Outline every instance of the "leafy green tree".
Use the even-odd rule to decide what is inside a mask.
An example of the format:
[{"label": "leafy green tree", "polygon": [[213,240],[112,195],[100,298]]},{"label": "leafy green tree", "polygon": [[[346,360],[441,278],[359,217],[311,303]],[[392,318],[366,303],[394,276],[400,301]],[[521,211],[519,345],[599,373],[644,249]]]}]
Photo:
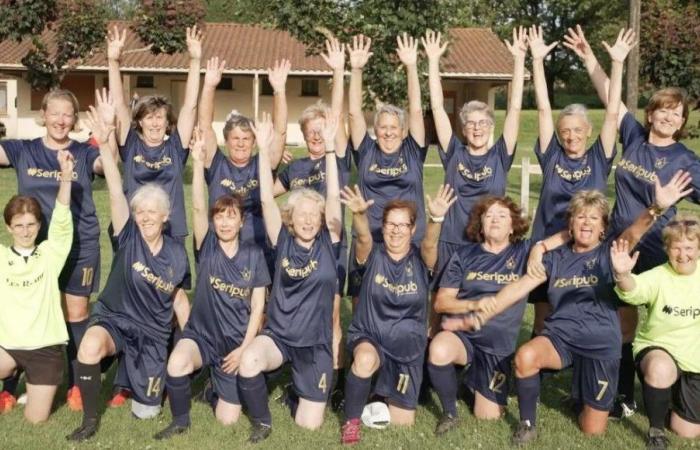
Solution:
[{"label": "leafy green tree", "polygon": [[199,0],[141,0],[141,4],[134,15],[133,28],[143,42],[151,46],[151,51],[156,54],[161,53],[166,53],[170,54],[187,50],[185,32],[186,28],[197,24],[201,26],[205,13],[204,4]]}]

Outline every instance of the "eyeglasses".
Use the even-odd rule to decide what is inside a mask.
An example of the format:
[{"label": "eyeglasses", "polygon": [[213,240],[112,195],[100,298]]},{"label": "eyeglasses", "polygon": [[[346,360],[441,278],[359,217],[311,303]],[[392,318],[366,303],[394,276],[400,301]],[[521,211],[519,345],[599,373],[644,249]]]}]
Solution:
[{"label": "eyeglasses", "polygon": [[478,127],[479,128],[484,128],[488,127],[492,125],[492,123],[490,120],[482,119],[483,120],[475,121],[467,121],[464,126],[468,129],[474,129]]},{"label": "eyeglasses", "polygon": [[385,222],[384,225],[387,229],[389,231],[395,231],[404,232],[408,230],[412,227],[413,223],[403,223]]},{"label": "eyeglasses", "polygon": [[32,222],[34,223],[29,223],[25,225],[23,224],[17,224],[11,225],[11,227],[14,231],[18,232],[26,230],[31,231],[35,230],[39,227],[39,223],[37,222]]},{"label": "eyeglasses", "polygon": [[696,226],[700,225],[700,223],[696,220],[691,220],[693,219],[689,220],[675,220],[671,221],[666,225],[669,227],[680,227],[682,226],[687,227]]}]

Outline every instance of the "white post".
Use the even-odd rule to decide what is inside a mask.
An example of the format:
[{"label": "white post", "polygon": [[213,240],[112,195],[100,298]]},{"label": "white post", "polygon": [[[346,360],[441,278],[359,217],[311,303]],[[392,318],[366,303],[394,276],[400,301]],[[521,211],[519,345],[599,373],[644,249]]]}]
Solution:
[{"label": "white post", "polygon": [[260,92],[259,83],[259,73],[255,72],[254,76],[253,85],[253,92],[254,120],[258,121],[259,105],[259,90]]}]

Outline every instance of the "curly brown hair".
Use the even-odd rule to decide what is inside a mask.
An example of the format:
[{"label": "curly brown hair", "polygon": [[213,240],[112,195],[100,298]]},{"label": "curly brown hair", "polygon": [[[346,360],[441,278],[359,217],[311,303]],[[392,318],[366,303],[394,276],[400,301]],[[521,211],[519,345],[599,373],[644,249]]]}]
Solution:
[{"label": "curly brown hair", "polygon": [[474,206],[471,211],[469,221],[466,230],[466,235],[471,241],[480,243],[484,242],[482,223],[482,217],[492,205],[497,204],[509,209],[512,222],[512,232],[509,238],[511,243],[515,242],[524,238],[528,231],[529,227],[529,218],[523,214],[522,210],[513,200],[506,196],[500,197],[488,195],[481,198]]}]

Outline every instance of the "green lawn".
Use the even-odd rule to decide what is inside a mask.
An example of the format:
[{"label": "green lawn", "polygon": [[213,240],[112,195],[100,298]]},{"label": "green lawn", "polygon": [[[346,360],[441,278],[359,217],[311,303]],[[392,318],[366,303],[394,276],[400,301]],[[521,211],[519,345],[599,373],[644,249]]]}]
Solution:
[{"label": "green lawn", "polygon": [[[246,417],[235,427],[225,428],[217,424],[210,410],[202,404],[194,404],[192,412],[193,427],[190,433],[163,443],[154,441],[151,436],[169,423],[170,416],[168,408],[158,419],[146,421],[132,419],[128,408],[105,411],[98,436],[86,444],[72,447],[125,449],[190,448],[209,449],[246,446],[249,424]],[[363,442],[358,448],[463,448],[501,449],[509,446],[509,438],[518,417],[517,402],[511,397],[505,420],[491,422],[475,421],[463,403],[459,404],[463,425],[455,432],[440,439],[434,437],[433,432],[439,413],[438,397],[434,396],[430,405],[418,409],[416,426],[411,429],[391,428],[381,431],[363,429]],[[568,390],[571,372],[564,372],[544,382],[538,423],[540,438],[531,448],[554,449],[610,449],[643,448],[647,424],[646,419],[641,413],[622,423],[611,423],[604,437],[586,438],[579,432],[574,419],[559,406],[559,400]],[[62,386],[56,401],[56,410],[46,425],[32,426],[22,420],[21,407],[0,419],[0,449],[38,449],[69,448],[63,437],[79,424],[81,415],[69,411],[63,401],[65,390]],[[330,448],[338,446],[340,417],[329,410],[326,415],[326,422],[319,432],[304,431],[294,425],[286,409],[271,401],[275,432],[259,448]],[[101,281],[103,286],[110,268],[111,252],[106,231],[109,222],[106,189],[102,180],[97,180],[94,195],[101,223],[102,272]],[[523,111],[522,124],[515,165],[523,156],[535,162],[532,150],[537,131],[536,111]],[[12,170],[2,170],[0,174],[0,204],[4,205],[17,188]],[[433,193],[443,178],[442,168],[426,167],[425,172],[426,192]],[[520,170],[514,167],[509,177],[508,194],[517,200],[520,195]],[[671,435],[672,448],[700,448],[700,441],[684,441]],[[531,214],[536,206],[540,183],[539,177],[533,175],[531,189]],[[520,336],[523,341],[529,336],[532,319],[532,308],[528,307]],[[602,120],[602,111],[590,111],[597,131]],[[700,139],[684,142],[700,154]],[[349,302],[344,302],[343,319],[347,325],[350,315]],[[440,164],[436,152],[430,151],[427,163]],[[497,112],[497,129],[503,125],[503,111]],[[7,231],[2,226],[0,242],[8,243]],[[189,175],[186,187],[186,202],[190,204]],[[682,209],[700,210],[684,202]],[[698,113],[691,117],[691,123],[698,123]],[[279,386],[273,391],[273,398],[281,392]],[[109,382],[103,391],[107,395]]]}]

